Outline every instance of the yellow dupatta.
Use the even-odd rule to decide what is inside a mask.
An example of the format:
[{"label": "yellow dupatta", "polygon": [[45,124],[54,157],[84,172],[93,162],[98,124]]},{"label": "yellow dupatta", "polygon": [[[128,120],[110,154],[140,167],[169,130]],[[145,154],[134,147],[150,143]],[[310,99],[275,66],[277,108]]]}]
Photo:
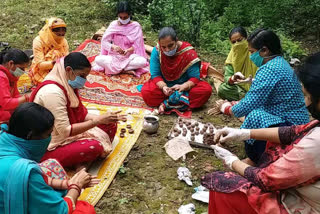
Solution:
[{"label": "yellow dupatta", "polygon": [[[57,36],[52,31],[52,29],[62,27],[66,27],[65,23],[62,19],[54,17],[46,21],[46,25],[40,30],[39,35],[39,36],[41,40],[50,51],[46,54],[47,58],[50,55],[54,55],[57,57],[61,57],[66,55],[64,54],[68,54],[69,50],[66,50],[67,44],[66,38]],[[59,53],[55,53],[56,50]],[[56,59],[51,59],[54,60]]]},{"label": "yellow dupatta", "polygon": [[53,17],[46,21],[45,26],[39,31],[39,36],[34,39],[33,44],[34,58],[31,67],[31,71],[29,75],[34,83],[35,84],[41,83],[47,74],[48,74],[52,67],[51,62],[69,54],[69,47],[66,39],[63,37],[56,36],[56,34],[52,32],[52,29],[60,27],[66,27],[65,23],[62,19]]},{"label": "yellow dupatta", "polygon": [[[250,55],[248,49],[248,44],[247,40],[243,40],[232,45],[232,49],[231,49],[225,62],[226,65],[232,65],[234,72],[234,73],[239,72],[241,72],[247,79],[251,74],[252,78],[254,78],[257,70],[258,69],[250,59]],[[250,88],[250,84],[240,84],[247,92]]]}]

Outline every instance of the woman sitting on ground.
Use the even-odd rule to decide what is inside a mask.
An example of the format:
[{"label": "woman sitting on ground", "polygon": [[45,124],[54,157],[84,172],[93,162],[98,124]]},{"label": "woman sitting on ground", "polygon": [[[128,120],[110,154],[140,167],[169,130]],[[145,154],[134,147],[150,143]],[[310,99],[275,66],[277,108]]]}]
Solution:
[{"label": "woman sitting on ground", "polygon": [[252,78],[254,78],[258,68],[254,64],[249,58],[250,54],[248,50],[247,31],[242,27],[237,27],[232,29],[229,35],[230,42],[232,43],[232,48],[225,63],[224,83],[221,84],[218,90],[218,96],[223,99],[230,101],[235,101],[239,100],[244,97],[246,93],[249,89],[251,84]]},{"label": "woman sitting on ground", "polygon": [[0,83],[1,87],[0,94],[0,124],[9,121],[11,114],[15,109],[19,105],[25,102],[29,102],[29,94],[20,95],[17,87],[17,83],[21,75],[25,73],[25,69],[29,66],[29,59],[27,55],[23,51],[16,49],[5,49],[0,54]]},{"label": "woman sitting on ground", "polygon": [[66,24],[62,19],[53,17],[49,19],[39,33],[39,35],[34,39],[33,44],[33,54],[34,56],[29,74],[32,80],[33,84],[37,85],[43,81],[43,80],[53,67],[57,59],[58,59],[69,54],[69,48],[66,38],[65,40],[66,28]]},{"label": "woman sitting on ground", "polygon": [[268,146],[256,166],[251,166],[239,160],[240,159],[227,150],[217,146],[213,146],[216,156],[224,161],[227,166],[239,174],[231,172],[215,172],[202,178],[202,185],[210,189],[209,214],[222,213],[226,214],[237,213],[249,214],[254,213],[264,214],[305,213],[320,213],[320,155],[319,157],[320,146],[319,142],[320,136],[320,86],[319,82],[320,76],[320,52],[306,59],[305,64],[298,71],[298,75],[302,83],[307,96],[311,102],[306,103],[311,114],[316,120],[304,125],[262,129],[241,129],[225,128],[216,132],[215,139],[220,142],[226,142],[252,139],[264,140],[268,140]]},{"label": "woman sitting on ground", "polygon": [[51,111],[56,118],[52,135],[52,139],[48,148],[48,151],[41,160],[52,158],[58,160],[64,167],[81,165],[82,163],[92,161],[100,157],[106,157],[112,150],[112,142],[117,129],[117,121],[126,119],[124,115],[118,115],[119,112],[108,112],[99,116],[88,113],[87,109],[83,105],[79,97],[78,90],[84,86],[87,77],[91,69],[91,65],[86,56],[78,52],[74,52],[57,61],[54,67],[44,80],[33,92],[31,96],[31,100],[45,107]]},{"label": "woman sitting on ground", "polygon": [[132,13],[128,2],[124,1],[118,2],[118,20],[112,21],[104,34],[101,43],[101,54],[95,58],[96,67],[94,65],[93,70],[104,71],[106,75],[115,75],[123,72],[133,74],[138,77],[144,73],[148,72],[148,69],[144,69],[148,64],[146,57],[147,57],[144,46],[144,41],[143,36],[142,29],[139,23],[135,21],[131,21],[131,17]]},{"label": "woman sitting on ground", "polygon": [[[9,214],[18,214],[27,213],[38,214],[42,213],[51,214],[77,214],[82,213],[91,214],[95,213],[93,206],[86,202],[82,201],[77,201],[82,188],[90,187],[98,183],[99,180],[82,170],[68,180],[66,173],[59,163],[53,160],[47,161],[38,165],[38,163],[48,147],[51,137],[54,121],[54,117],[46,108],[34,103],[26,103],[19,106],[13,113],[9,123],[9,129],[4,123],[1,127],[0,138],[0,213]],[[49,171],[52,173],[44,173]]]},{"label": "woman sitting on ground", "polygon": [[[294,72],[282,56],[282,50],[279,38],[274,32],[268,30],[258,29],[250,35],[248,39],[249,51],[251,53],[250,58],[257,67],[259,67],[254,80],[249,90],[243,99],[237,104],[233,106],[228,102],[223,103],[220,107],[220,111],[228,115],[233,115],[238,118],[245,117],[244,121],[241,128],[250,128],[248,129],[275,127],[293,125],[305,124],[309,122],[309,116],[304,102],[304,98],[301,86]],[[257,163],[261,155],[265,151],[266,141],[254,141],[253,139],[246,141],[245,146],[246,153],[249,159],[246,160],[252,164]]]},{"label": "woman sitting on ground", "polygon": [[162,113],[174,110],[184,111],[190,108],[198,108],[202,106],[207,102],[211,95],[212,89],[208,83],[204,81],[200,81],[200,61],[194,48],[187,42],[179,41],[174,29],[170,27],[165,27],[160,30],[159,37],[159,42],[157,46],[153,48],[151,55],[150,64],[151,80],[144,84],[141,91],[144,100],[146,104],[152,107],[159,107],[159,112]]}]

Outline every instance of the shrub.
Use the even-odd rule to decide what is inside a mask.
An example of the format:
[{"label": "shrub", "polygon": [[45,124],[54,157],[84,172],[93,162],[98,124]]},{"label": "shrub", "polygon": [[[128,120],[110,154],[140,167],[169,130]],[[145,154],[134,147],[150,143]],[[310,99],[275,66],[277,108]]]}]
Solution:
[{"label": "shrub", "polygon": [[179,39],[188,41],[199,47],[200,41],[200,31],[204,18],[204,14],[205,6],[202,0],[179,0],[175,1],[169,0],[153,0],[148,7],[153,29],[158,30],[165,26],[170,26],[176,29]]}]

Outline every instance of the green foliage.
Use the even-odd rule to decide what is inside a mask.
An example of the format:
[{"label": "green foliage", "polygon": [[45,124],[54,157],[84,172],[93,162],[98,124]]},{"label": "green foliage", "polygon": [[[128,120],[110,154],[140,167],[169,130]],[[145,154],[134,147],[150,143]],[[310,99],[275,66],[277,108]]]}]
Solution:
[{"label": "green foliage", "polygon": [[[147,5],[153,1],[151,0],[127,0],[130,4],[132,10],[135,16],[135,14],[147,15],[148,14]],[[116,11],[117,3],[121,0],[100,0],[104,3],[110,8],[114,11],[114,15],[116,15]]]},{"label": "green foliage", "polygon": [[288,60],[290,60],[290,58],[299,58],[307,55],[307,53],[305,49],[301,48],[301,46],[300,42],[294,41],[290,38],[289,37],[284,35],[282,32],[278,32],[277,34],[279,35],[281,42],[284,54],[284,58]]},{"label": "green foliage", "polygon": [[127,170],[124,166],[125,165],[121,165],[119,168],[118,172],[120,173],[118,174],[125,174]]},{"label": "green foliage", "polygon": [[121,205],[125,204],[130,202],[129,201],[127,198],[126,198],[123,198],[119,199],[120,206]]},{"label": "green foliage", "polygon": [[[312,0],[307,4],[300,0],[270,0],[266,1],[258,0],[129,0],[135,12],[135,20],[139,21],[143,28],[144,32],[157,31],[165,26],[171,26],[175,28],[178,34],[179,39],[184,40],[205,51],[210,51],[223,55],[227,55],[231,47],[228,36],[231,29],[236,26],[242,26],[246,28],[249,33],[260,27],[274,30],[281,38],[285,58],[298,57],[306,55],[306,51],[301,48],[301,44],[293,41],[292,35],[296,36],[305,33],[311,33],[320,36],[320,0]],[[101,0],[110,8],[115,9],[118,0]]]},{"label": "green foliage", "polygon": [[[279,33],[283,44],[283,48],[287,59],[291,57],[300,57],[306,54],[306,51],[301,48],[301,44],[293,41],[289,35],[299,32],[316,32],[319,38],[320,33],[320,29],[318,20],[320,19],[320,0],[311,0],[311,4],[307,5],[299,0],[269,0],[267,1],[257,0],[159,0],[153,0],[148,7],[151,22],[151,26],[154,30],[158,30],[162,27],[167,26],[172,26],[177,30],[179,38],[190,42],[194,45],[204,50],[211,51],[224,55],[227,55],[230,49],[230,44],[228,36],[230,30],[236,26],[242,26],[247,28],[248,33],[260,27],[271,29]],[[310,19],[310,13],[314,17]],[[294,23],[301,23],[298,26]]]},{"label": "green foliage", "polygon": [[179,37],[179,39],[188,41],[192,43],[196,46],[200,46],[200,32],[201,28],[204,18],[204,12],[205,5],[202,0],[179,0],[175,1],[169,0],[153,0],[148,6],[150,17],[152,24],[152,26],[156,31],[165,26],[170,26],[176,29]]}]

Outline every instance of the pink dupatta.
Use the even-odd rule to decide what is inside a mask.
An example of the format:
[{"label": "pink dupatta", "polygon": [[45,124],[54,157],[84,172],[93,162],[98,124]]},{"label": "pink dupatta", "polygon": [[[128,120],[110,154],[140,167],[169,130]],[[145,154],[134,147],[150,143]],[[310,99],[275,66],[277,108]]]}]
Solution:
[{"label": "pink dupatta", "polygon": [[109,44],[112,39],[113,36],[119,34],[127,37],[130,42],[131,42],[134,49],[133,53],[146,58],[146,54],[144,44],[143,34],[141,26],[139,23],[134,21],[129,24],[125,25],[119,25],[117,20],[116,20],[112,22],[111,22],[104,34],[101,41],[101,55],[107,55],[110,50]]}]

